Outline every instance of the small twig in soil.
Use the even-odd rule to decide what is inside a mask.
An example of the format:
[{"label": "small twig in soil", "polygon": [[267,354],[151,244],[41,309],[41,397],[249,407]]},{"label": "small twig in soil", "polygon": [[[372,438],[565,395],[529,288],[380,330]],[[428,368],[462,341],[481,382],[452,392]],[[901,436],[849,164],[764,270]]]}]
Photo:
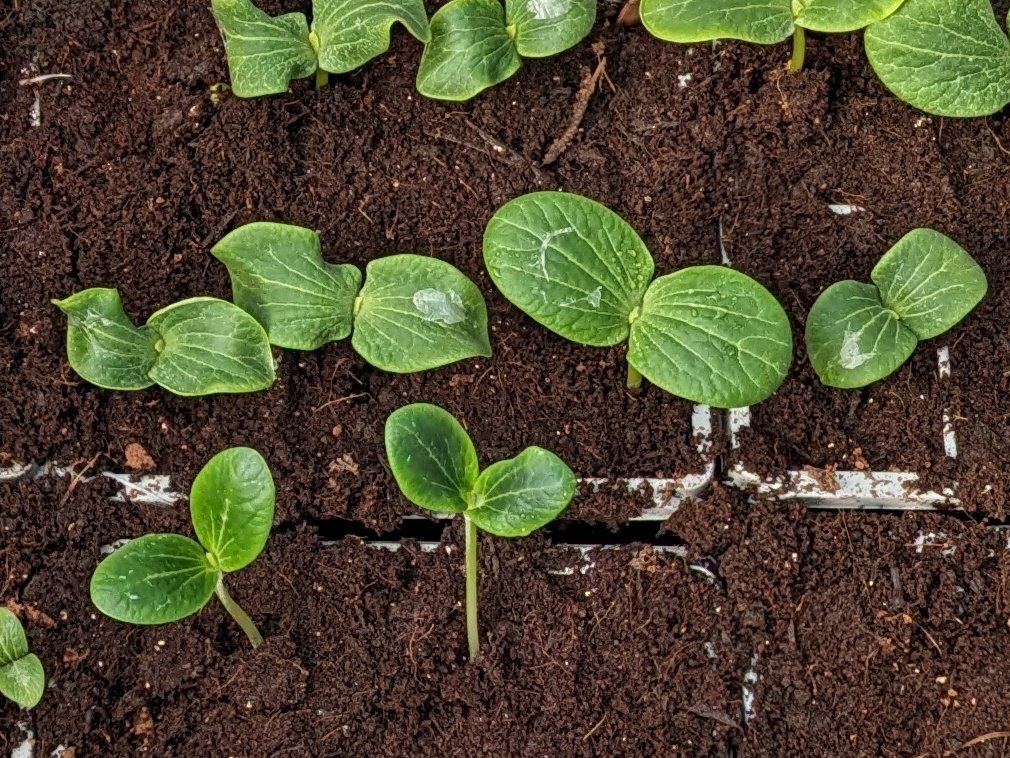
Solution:
[{"label": "small twig in soil", "polygon": [[579,130],[593,94],[596,90],[600,78],[604,75],[606,66],[606,58],[603,54],[603,48],[601,43],[594,43],[593,48],[597,55],[598,61],[596,68],[591,75],[584,79],[577,94],[569,123],[563,133],[550,145],[540,165],[547,166],[555,162],[568,148],[574,140]]},{"label": "small twig in soil", "polygon": [[946,751],[943,756],[949,756],[966,749],[989,741],[995,739],[1005,739],[1010,738],[1010,731],[997,731],[981,735],[970,740],[962,745],[954,751]]},{"label": "small twig in soil", "polygon": [[607,714],[604,715],[597,724],[592,727],[582,738],[582,741],[587,741],[603,724],[607,718]]},{"label": "small twig in soil", "polygon": [[71,480],[67,490],[61,498],[60,503],[60,507],[65,504],[73,492],[83,479],[85,475],[94,465],[103,454],[99,452],[89,461],[85,465],[80,472],[76,472]]},{"label": "small twig in soil", "polygon": [[19,80],[19,86],[30,86],[56,80],[60,81],[64,81],[72,79],[72,75],[60,73],[56,73],[54,74],[39,75],[34,77],[24,78]]},{"label": "small twig in soil", "polygon": [[620,26],[634,26],[640,24],[641,20],[640,15],[640,0],[628,0],[620,12],[617,18],[617,24]]},{"label": "small twig in soil", "polygon": [[312,409],[313,414],[314,413],[318,412],[332,405],[348,402],[367,395],[369,393],[363,392],[360,393],[356,393],[331,400]]}]

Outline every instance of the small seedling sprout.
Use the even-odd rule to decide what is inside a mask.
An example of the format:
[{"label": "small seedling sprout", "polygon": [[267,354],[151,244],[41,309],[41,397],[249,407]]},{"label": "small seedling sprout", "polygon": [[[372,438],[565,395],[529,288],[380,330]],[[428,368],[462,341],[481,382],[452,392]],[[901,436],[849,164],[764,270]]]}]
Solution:
[{"label": "small seedling sprout", "polygon": [[45,685],[44,671],[40,659],[30,651],[24,629],[15,614],[5,607],[0,606],[0,694],[24,709],[34,708],[41,700]]}]

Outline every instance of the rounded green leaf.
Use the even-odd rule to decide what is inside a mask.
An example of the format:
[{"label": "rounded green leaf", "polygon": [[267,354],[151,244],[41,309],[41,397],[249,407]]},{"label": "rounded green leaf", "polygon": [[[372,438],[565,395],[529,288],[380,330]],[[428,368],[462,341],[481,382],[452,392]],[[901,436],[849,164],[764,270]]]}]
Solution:
[{"label": "rounded green leaf", "polygon": [[538,322],[567,339],[586,345],[611,346],[628,338],[630,313],[640,304],[655,268],[647,247],[630,225],[606,206],[579,195],[559,192],[535,192],[512,200],[495,212],[484,233],[484,260],[492,280],[507,299]]},{"label": "rounded green leaf", "polygon": [[596,0],[506,0],[506,10],[507,24],[515,29],[515,45],[520,56],[534,58],[552,56],[573,47],[591,32],[596,16]]},{"label": "rounded green leaf", "polygon": [[479,289],[464,274],[447,262],[421,255],[401,254],[370,261],[366,269],[366,280],[356,304],[352,346],[367,362],[384,371],[407,373],[427,370],[476,356],[491,356],[491,351],[487,329],[486,305]]},{"label": "rounded green leaf", "polygon": [[190,512],[197,538],[210,555],[213,563],[224,572],[232,572],[247,566],[260,554],[268,539],[273,522],[275,503],[275,486],[268,464],[256,450],[245,447],[234,447],[219,452],[203,467],[193,482],[190,493]]},{"label": "rounded green leaf", "polygon": [[353,304],[361,283],[361,272],[352,264],[331,264],[323,260],[319,235],[313,230],[293,225],[269,222],[254,222],[238,227],[218,242],[210,252],[227,266],[231,280],[234,303],[252,315],[266,329],[271,345],[300,350],[313,350],[329,342],[344,339],[352,333]]},{"label": "rounded green leaf", "polygon": [[792,0],[792,10],[796,25],[815,32],[832,33],[843,33],[862,29],[889,16],[899,8],[905,0]]},{"label": "rounded green leaf", "polygon": [[921,228],[910,231],[883,256],[874,268],[871,277],[878,288],[883,305],[895,312],[904,324],[921,340],[930,339],[947,331],[969,314],[987,293],[987,282],[985,273],[973,258],[951,238],[931,229]]},{"label": "rounded green leaf", "polygon": [[429,35],[428,19],[422,0],[313,0],[313,15],[312,30],[318,38],[318,54],[319,68],[332,73],[345,73],[356,69],[388,50],[391,40],[391,27],[398,22],[404,25],[413,36],[422,42],[427,42]]},{"label": "rounded green leaf", "polygon": [[442,513],[458,513],[467,509],[469,495],[478,477],[478,463],[476,451],[468,434],[452,415],[438,406],[422,403],[416,403],[396,409],[387,419],[385,426],[385,446],[391,470],[399,488],[406,498],[419,507]]},{"label": "rounded green leaf", "polygon": [[173,622],[193,614],[202,609],[213,593],[220,573],[209,566],[204,549],[195,541],[177,534],[148,534],[128,542],[103,560],[93,574],[90,586],[92,603],[104,614],[116,620],[141,625],[152,625]]},{"label": "rounded green leaf", "polygon": [[792,359],[792,338],[788,317],[776,299],[765,287],[743,273],[721,266],[695,266],[656,279],[646,293],[640,315],[632,324],[627,361],[646,379],[670,393],[695,402],[725,408],[751,405],[770,397],[785,379]]},{"label": "rounded green leaf", "polygon": [[44,692],[45,684],[45,677],[42,663],[36,655],[30,653],[7,665],[0,666],[0,693],[24,709],[34,708],[40,702]]},{"label": "rounded green leaf", "polygon": [[864,37],[865,49],[872,67],[885,86],[901,99],[919,109],[936,115],[956,117],[984,116],[1000,111],[1010,100],[1010,41],[997,22],[990,0],[907,0],[893,15],[867,28]]},{"label": "rounded green leaf", "polygon": [[147,327],[136,327],[125,314],[118,290],[106,288],[92,288],[77,293],[65,299],[51,301],[66,314],[68,319],[67,352],[71,367],[85,380],[100,387],[116,390],[139,390],[150,386],[154,383],[148,374],[158,357],[154,347],[158,337]]},{"label": "rounded green leaf", "polygon": [[918,341],[913,331],[903,324],[896,314],[882,304],[877,286],[847,280],[830,285],[818,298],[807,317],[805,336],[807,351],[814,370],[825,385],[842,388],[858,388],[882,379],[897,370],[914,351]]},{"label": "rounded green leaf", "polygon": [[200,297],[181,301],[158,311],[149,318],[147,324],[160,338],[155,346],[160,355],[149,373],[151,379],[167,390],[183,396],[197,396],[218,393],[236,393],[257,391],[269,387],[274,381],[273,359],[267,335],[256,319],[232,303],[214,298]]},{"label": "rounded green leaf", "polygon": [[640,0],[640,15],[642,23],[651,34],[663,40],[681,43],[693,43],[725,38],[742,40],[762,44],[773,44],[787,39],[794,31],[794,19],[791,7],[793,0]]},{"label": "rounded green leaf", "polygon": [[573,497],[577,483],[574,473],[559,457],[550,451],[535,446],[527,448],[516,457],[491,464],[479,477],[474,488],[473,504],[466,514],[480,529],[499,537],[522,537],[552,521],[567,507]]},{"label": "rounded green leaf", "polygon": [[426,46],[420,62],[416,83],[418,91],[426,97],[454,101],[468,100],[482,91],[511,77],[520,67],[521,61],[514,42],[506,27],[504,10],[499,0],[451,0],[436,12],[430,21],[430,40]]},{"label": "rounded green leaf", "polygon": [[286,92],[291,80],[311,76],[317,69],[316,53],[309,41],[309,29],[305,16],[300,13],[290,13],[272,18],[247,0],[212,0],[212,11],[225,42],[232,91],[239,97],[248,98]]}]

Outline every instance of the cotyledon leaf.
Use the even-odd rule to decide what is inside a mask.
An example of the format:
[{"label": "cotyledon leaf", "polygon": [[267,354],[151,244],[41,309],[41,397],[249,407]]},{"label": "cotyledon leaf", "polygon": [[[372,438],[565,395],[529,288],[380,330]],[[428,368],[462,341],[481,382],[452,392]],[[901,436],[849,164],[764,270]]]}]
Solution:
[{"label": "cotyledon leaf", "polygon": [[515,28],[515,45],[520,56],[534,58],[552,56],[572,47],[588,35],[592,29],[596,16],[596,0],[506,0],[506,14],[507,24]]},{"label": "cotyledon leaf", "polygon": [[45,674],[40,660],[35,654],[29,653],[6,665],[0,665],[0,693],[14,702],[22,708],[28,709],[33,708],[41,701],[45,686]]},{"label": "cotyledon leaf", "polygon": [[291,80],[311,76],[317,69],[316,53],[309,40],[309,26],[303,13],[292,13],[271,17],[259,9],[249,0],[212,0],[212,11],[225,42],[232,91],[239,97],[248,98],[286,92]]},{"label": "cotyledon leaf", "polygon": [[987,284],[985,273],[973,258],[952,239],[932,229],[921,228],[910,231],[887,252],[874,267],[871,277],[879,290],[882,303],[897,314],[903,324],[912,330],[920,340],[930,339],[947,331],[970,313],[986,294]]},{"label": "cotyledon leaf", "polygon": [[921,110],[941,116],[962,117],[984,116],[1000,111],[1010,102],[1010,41],[997,22],[990,0],[907,0],[894,14],[868,28],[863,38],[867,56],[874,70],[885,86],[902,100]]},{"label": "cotyledon leaf", "polygon": [[876,285],[847,280],[830,285],[816,300],[807,317],[805,333],[806,348],[814,370],[825,385],[841,388],[858,388],[882,379],[897,370],[914,351],[918,341],[914,332],[900,320],[896,313],[884,306]]},{"label": "cotyledon leaf", "polygon": [[737,39],[760,44],[771,44],[783,41],[793,33],[795,26],[790,0],[640,0],[640,15],[643,25],[654,36],[667,41],[682,43],[700,42],[724,38]]},{"label": "cotyledon leaf", "polygon": [[429,38],[428,18],[422,0],[314,0],[312,28],[318,39],[318,57],[319,67],[331,73],[345,73],[356,69],[389,49],[392,24],[399,22],[419,41],[427,42]]},{"label": "cotyledon leaf", "polygon": [[348,337],[352,330],[353,304],[361,283],[361,272],[352,264],[331,264],[323,260],[319,235],[313,230],[293,225],[269,222],[254,222],[238,227],[223,238],[212,249],[211,253],[227,266],[232,284],[233,302],[259,321],[268,334],[271,344],[289,349],[312,350],[324,344]]},{"label": "cotyledon leaf", "polygon": [[774,296],[759,283],[742,273],[722,266],[694,266],[656,279],[646,292],[640,315],[631,325],[628,362],[650,382],[675,395],[696,402],[724,408],[750,405],[764,400],[775,391],[786,377],[792,357],[792,338],[788,317]]},{"label": "cotyledon leaf", "polygon": [[628,338],[630,313],[639,305],[653,274],[654,264],[647,247],[631,226],[609,208],[582,196],[560,192],[535,192],[516,198],[498,209],[486,227],[483,244],[485,263],[493,282],[507,299],[538,322],[565,338],[587,345],[604,346],[616,345]]},{"label": "cotyledon leaf", "polygon": [[815,32],[832,33],[840,33],[849,32],[864,28],[887,17],[900,7],[904,0],[792,0],[792,11],[796,25]]}]

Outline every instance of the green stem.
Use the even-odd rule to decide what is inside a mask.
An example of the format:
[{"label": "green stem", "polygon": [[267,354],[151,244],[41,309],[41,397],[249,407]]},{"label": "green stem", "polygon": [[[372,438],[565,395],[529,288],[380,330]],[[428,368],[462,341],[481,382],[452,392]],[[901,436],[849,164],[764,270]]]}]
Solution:
[{"label": "green stem", "polygon": [[793,37],[793,54],[789,66],[789,70],[793,72],[799,72],[803,68],[805,56],[805,33],[802,27],[796,26]]},{"label": "green stem", "polygon": [[627,372],[627,388],[634,390],[640,389],[642,381],[642,376],[629,362]]},{"label": "green stem", "polygon": [[466,578],[465,605],[467,638],[470,658],[471,662],[475,660],[479,651],[478,589],[478,538],[477,527],[468,516],[464,514],[465,532],[465,558]]},{"label": "green stem", "polygon": [[316,73],[315,82],[317,90],[325,88],[328,82],[328,72],[321,68],[317,68]]},{"label": "green stem", "polygon": [[263,643],[263,637],[249,616],[231,597],[224,584],[224,573],[219,575],[215,591],[219,599],[225,608],[246,634],[254,649]]}]

